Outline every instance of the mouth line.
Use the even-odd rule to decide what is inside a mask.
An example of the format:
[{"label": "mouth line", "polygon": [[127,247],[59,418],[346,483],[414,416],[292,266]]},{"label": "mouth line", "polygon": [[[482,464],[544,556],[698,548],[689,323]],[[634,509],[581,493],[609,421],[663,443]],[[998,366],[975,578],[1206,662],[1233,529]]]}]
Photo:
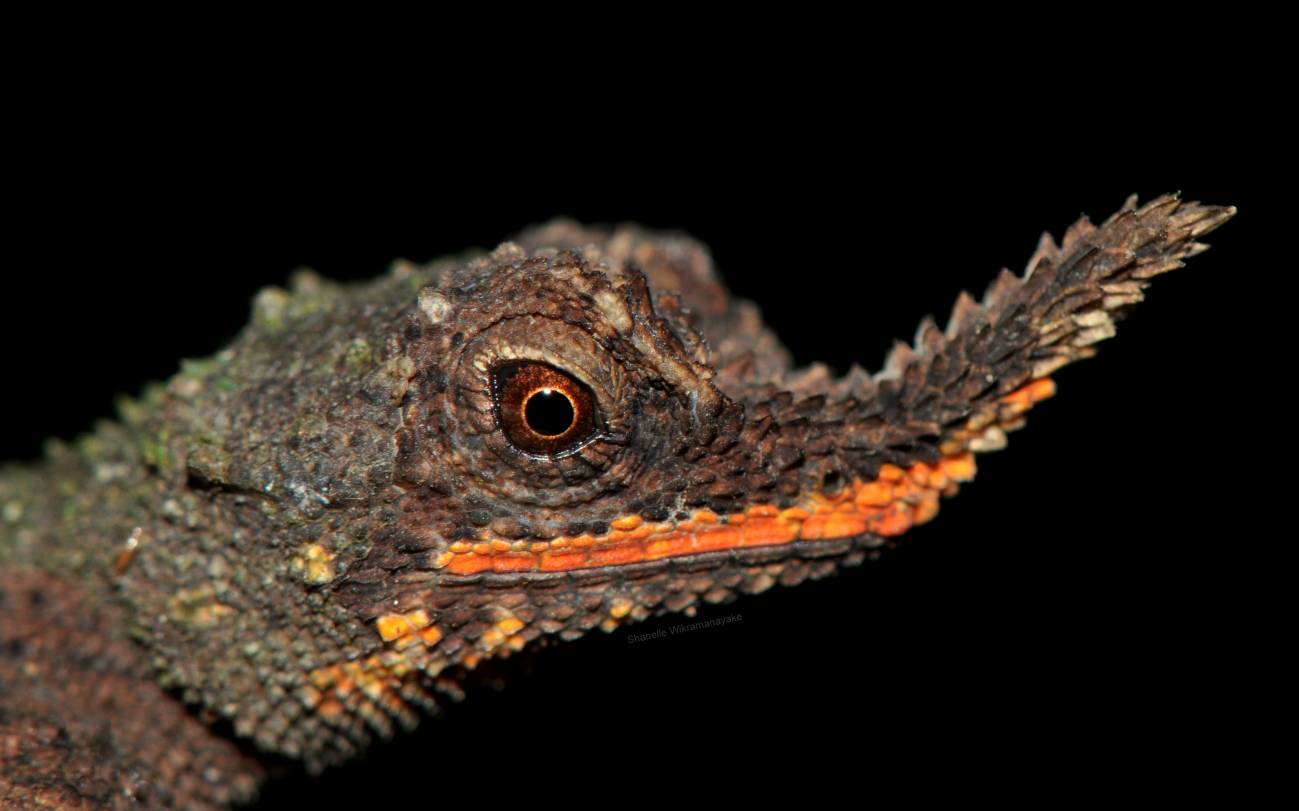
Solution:
[{"label": "mouth line", "polygon": [[935,464],[917,463],[907,468],[884,464],[875,480],[855,479],[834,496],[814,495],[793,507],[759,504],[737,513],[721,515],[709,510],[697,510],[685,521],[655,523],[632,514],[613,521],[607,534],[557,538],[548,542],[510,541],[499,539],[457,542],[435,560],[435,567],[451,575],[552,573],[645,563],[712,553],[843,540],[864,536],[895,537],[937,515],[940,497],[954,495],[959,483],[973,479],[975,468],[972,452],[948,455]]}]

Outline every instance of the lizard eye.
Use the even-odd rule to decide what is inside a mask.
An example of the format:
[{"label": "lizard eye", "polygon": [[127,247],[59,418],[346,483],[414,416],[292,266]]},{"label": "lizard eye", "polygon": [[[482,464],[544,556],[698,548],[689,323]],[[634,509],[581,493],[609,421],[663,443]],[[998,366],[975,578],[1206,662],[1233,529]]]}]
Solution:
[{"label": "lizard eye", "polygon": [[498,424],[508,441],[520,451],[537,456],[561,456],[575,451],[591,441],[596,434],[595,400],[589,388],[574,377],[545,363],[524,361],[499,365],[492,370],[492,394]]}]

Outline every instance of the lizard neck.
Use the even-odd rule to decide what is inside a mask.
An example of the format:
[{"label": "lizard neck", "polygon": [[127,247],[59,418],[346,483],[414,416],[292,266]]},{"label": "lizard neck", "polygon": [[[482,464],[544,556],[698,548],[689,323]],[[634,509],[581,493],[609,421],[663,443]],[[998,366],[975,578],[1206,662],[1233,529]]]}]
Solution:
[{"label": "lizard neck", "polygon": [[52,442],[41,461],[9,465],[0,468],[0,566],[35,568],[80,582],[97,595],[111,591],[120,567],[127,565],[133,548],[132,532],[158,504],[162,487],[155,474],[148,468],[129,432],[117,423],[104,423],[93,433],[70,443]]}]

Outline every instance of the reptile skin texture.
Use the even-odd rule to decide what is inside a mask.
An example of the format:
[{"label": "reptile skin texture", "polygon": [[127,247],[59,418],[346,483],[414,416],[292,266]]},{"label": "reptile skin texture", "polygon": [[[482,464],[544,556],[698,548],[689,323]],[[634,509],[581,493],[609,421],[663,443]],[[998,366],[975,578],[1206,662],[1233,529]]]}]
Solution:
[{"label": "reptile skin texture", "polygon": [[256,296],[252,321],[227,348],[123,404],[117,417],[74,443],[52,443],[41,463],[0,468],[0,804],[5,808],[224,808],[255,799],[269,757],[301,760],[313,773],[344,761],[452,700],[492,661],[529,649],[825,576],[870,559],[912,527],[929,521],[976,471],[977,455],[1001,449],[1035,403],[1053,395],[1056,369],[1093,355],[1156,278],[1207,247],[1197,240],[1236,212],[1164,196],[1141,205],[1133,198],[1100,226],[1079,220],[1058,244],[1045,235],[1022,275],[1003,271],[980,298],[961,293],[945,326],[925,319],[911,344],[896,344],[881,372],[795,366],[754,305],[728,295],[703,244],[629,225],[605,230],[560,220],[525,232],[494,249],[417,266],[401,263],[370,283],[342,286],[307,273]]}]

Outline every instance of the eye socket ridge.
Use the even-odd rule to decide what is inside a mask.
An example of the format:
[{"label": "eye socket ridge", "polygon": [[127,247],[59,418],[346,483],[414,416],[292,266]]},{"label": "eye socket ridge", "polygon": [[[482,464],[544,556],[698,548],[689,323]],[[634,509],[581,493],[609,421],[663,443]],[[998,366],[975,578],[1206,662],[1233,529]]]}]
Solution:
[{"label": "eye socket ridge", "polygon": [[513,447],[522,452],[536,456],[559,457],[578,451],[598,435],[598,418],[595,399],[589,387],[572,375],[546,363],[526,360],[499,364],[491,369],[491,389],[498,427]]}]

